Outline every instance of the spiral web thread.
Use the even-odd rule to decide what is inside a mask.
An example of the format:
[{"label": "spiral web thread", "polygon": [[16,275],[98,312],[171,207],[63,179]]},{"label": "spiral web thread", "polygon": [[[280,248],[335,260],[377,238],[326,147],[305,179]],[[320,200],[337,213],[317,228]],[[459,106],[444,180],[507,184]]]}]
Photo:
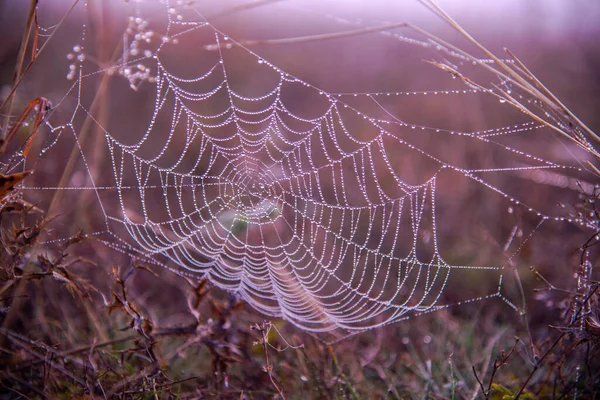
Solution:
[{"label": "spiral web thread", "polygon": [[[436,190],[445,173],[460,176],[524,209],[538,221],[531,233],[548,220],[565,220],[527,206],[485,179],[486,173],[524,175],[541,171],[551,178],[554,170],[570,168],[511,147],[495,139],[542,129],[535,121],[476,132],[461,132],[406,123],[385,106],[381,99],[406,96],[486,95],[476,88],[414,92],[328,93],[285,71],[219,31],[192,8],[168,3],[162,6],[167,28],[160,35],[142,14],[145,3],[139,3],[124,38],[123,56],[116,65],[98,69],[85,61],[85,45],[76,45],[70,57],[75,60],[67,78],[75,81],[56,109],[73,97],[78,98],[71,120],[60,125],[50,118],[47,123],[52,132],[38,160],[71,133],[85,168],[89,185],[30,187],[26,189],[94,191],[106,228],[88,235],[102,237],[109,246],[192,276],[205,276],[218,286],[237,294],[261,313],[285,319],[313,334],[339,332],[339,337],[448,307],[441,299],[451,275],[467,271],[496,281],[495,290],[457,302],[466,303],[498,296],[517,309],[502,293],[503,266],[449,265],[440,255],[436,217]],[[137,137],[113,135],[84,104],[83,96],[95,86],[89,82],[107,75],[130,84],[132,91],[148,84],[155,87],[154,105],[144,133]],[[455,137],[495,149],[519,161],[515,164],[468,169],[410,141],[418,131]],[[166,48],[190,37],[206,40],[198,51],[209,53],[216,62],[194,68],[194,76],[181,77],[171,72]],[[241,52],[271,81],[261,95],[249,96],[234,88],[228,75],[230,50]],[[95,168],[79,133],[82,116],[101,130],[111,172]],[[409,184],[397,167],[399,154],[415,154],[426,159],[433,171],[423,182]],[[324,106],[318,115],[308,116],[291,109],[286,91],[304,90],[318,96]],[[421,41],[385,31],[382,36],[425,48],[460,61],[460,56],[430,41]],[[517,231],[516,226],[506,246],[506,251]]]}]

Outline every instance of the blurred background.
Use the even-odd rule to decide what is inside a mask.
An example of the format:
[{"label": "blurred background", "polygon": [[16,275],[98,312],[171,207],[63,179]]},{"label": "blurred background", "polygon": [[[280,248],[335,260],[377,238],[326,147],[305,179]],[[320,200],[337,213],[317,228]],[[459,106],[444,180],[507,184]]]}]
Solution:
[{"label": "blurred background", "polygon": [[[527,164],[523,157],[503,145],[569,168],[535,177],[517,171],[482,173],[480,178],[503,191],[499,193],[456,172],[440,172],[437,186],[436,229],[427,217],[419,233],[423,242],[437,234],[442,258],[451,265],[506,267],[500,299],[462,304],[342,341],[333,353],[283,320],[273,320],[292,344],[306,343],[306,349],[277,353],[277,383],[291,391],[316,386],[315,398],[353,392],[409,396],[422,390],[467,398],[480,389],[470,367],[477,364],[483,377],[489,378],[500,349],[510,351],[515,335],[521,339],[516,351],[518,362],[503,375],[502,387],[519,387],[536,353],[543,354],[571,309],[582,258],[580,248],[594,232],[574,224],[550,220],[540,225],[540,217],[529,206],[550,217],[569,218],[594,211],[595,201],[587,201],[598,179],[584,164],[594,158],[547,128],[502,135],[491,145],[453,136],[441,136],[432,131],[483,132],[532,122],[515,109],[483,94],[451,94],[471,88],[425,61],[449,62],[474,79],[504,85],[496,77],[434,48],[423,46],[428,37],[407,27],[323,40],[299,40],[281,44],[277,39],[305,37],[408,22],[481,58],[475,47],[417,1],[271,1],[258,6],[239,1],[199,1],[188,7],[179,1],[173,5],[184,20],[207,20],[214,29],[169,28],[169,7],[161,2],[88,0],[86,4],[61,1],[41,1],[37,10],[41,44],[48,43],[15,93],[11,114],[2,109],[3,117],[17,116],[31,100],[43,95],[56,105],[48,123],[65,129],[41,131],[21,166],[35,171],[24,183],[23,198],[53,218],[41,236],[53,255],[62,253],[61,240],[82,231],[97,234],[97,240],[85,241],[67,252],[80,258],[68,267],[94,289],[90,306],[72,309],[56,281],[12,309],[2,328],[17,332],[30,332],[34,338],[60,344],[63,352],[99,337],[110,342],[127,323],[142,336],[151,334],[140,323],[144,320],[169,339],[172,327],[208,327],[207,339],[195,344],[186,336],[160,342],[157,350],[170,365],[169,376],[184,379],[191,370],[210,394],[236,396],[253,390],[279,393],[269,376],[260,370],[264,355],[251,343],[268,329],[249,330],[249,326],[262,320],[250,307],[237,306],[237,299],[215,289],[208,297],[197,287],[198,276],[187,283],[179,266],[158,254],[158,261],[168,267],[141,269],[128,257],[136,245],[122,225],[105,232],[106,216],[123,218],[116,193],[56,190],[65,186],[116,185],[105,133],[125,144],[136,143],[148,130],[153,135],[146,151],[149,156],[165,148],[164,163],[181,153],[184,131],[170,129],[172,108],[160,113],[149,130],[156,96],[156,82],[120,68],[135,55],[127,52],[138,27],[129,17],[145,20],[157,37],[139,47],[139,57],[148,49],[151,55],[135,64],[134,72],[157,73],[152,54],[157,54],[166,71],[174,77],[187,78],[203,75],[222,56],[232,89],[246,96],[258,97],[272,90],[279,75],[256,60],[263,60],[313,86],[310,90],[282,89],[282,101],[305,119],[322,115],[328,107],[317,92],[339,93],[341,101],[369,115],[427,128],[427,132],[398,126],[390,131],[445,163],[464,168],[516,168]],[[593,131],[600,131],[597,95],[600,89],[600,5],[593,1],[510,1],[438,1],[439,5],[482,44],[503,58],[507,47]],[[10,94],[14,80],[14,70],[29,10],[29,1],[0,1],[0,101]],[[443,293],[442,304],[452,304],[495,293],[500,273],[456,270]],[[422,184],[438,171],[441,163],[400,146],[392,147],[389,154],[400,177],[409,184]],[[577,387],[579,358],[565,360],[564,394]],[[244,46],[214,51],[215,30]],[[373,136],[374,132],[353,119],[349,129],[362,140]],[[544,372],[557,374],[566,354],[557,354]],[[134,194],[129,199],[130,219],[144,212]],[[157,220],[164,217],[158,190],[153,205]],[[151,361],[123,363],[144,369],[162,357],[147,356]],[[159,38],[168,28],[181,33],[163,44]],[[220,111],[225,100],[217,97],[204,111]],[[545,380],[532,380],[539,396],[546,395]],[[362,93],[403,93],[377,97],[378,105]],[[285,347],[284,340],[266,332],[279,348]],[[30,315],[44,316],[36,326],[26,320]],[[401,243],[397,251],[405,256],[412,246]],[[15,160],[8,151],[3,162],[6,167]],[[149,345],[136,344],[132,349],[148,352]],[[39,290],[37,286],[24,286],[21,293]],[[135,180],[133,166],[123,179]],[[120,372],[110,379],[121,382],[126,373]],[[170,133],[175,132],[173,144],[165,145]],[[550,290],[547,281],[565,291]],[[8,230],[12,221],[7,216],[3,221]],[[506,200],[504,193],[525,205]],[[45,252],[35,247],[32,255]],[[592,374],[587,386],[594,386]]]}]

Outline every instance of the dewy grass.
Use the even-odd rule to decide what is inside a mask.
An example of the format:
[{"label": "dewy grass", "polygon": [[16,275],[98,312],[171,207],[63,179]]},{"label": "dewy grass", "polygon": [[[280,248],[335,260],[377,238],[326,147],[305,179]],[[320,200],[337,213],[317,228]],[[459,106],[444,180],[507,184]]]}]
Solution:
[{"label": "dewy grass", "polygon": [[[121,62],[121,43],[110,60],[90,74],[80,73],[73,87],[88,89],[86,80],[100,77],[84,110],[85,96],[77,95],[78,108],[61,127],[55,121],[69,102],[62,99],[52,111],[43,106],[38,93],[24,101],[38,133],[22,140],[18,107],[12,104],[17,89],[21,99],[31,93],[25,85],[41,54],[33,42],[34,56],[26,67],[24,50],[17,55],[18,72],[4,103],[3,138],[10,138],[0,176],[0,393],[7,398],[68,398],[81,396],[104,398],[468,398],[594,398],[598,396],[599,292],[595,264],[600,222],[597,190],[582,189],[580,198],[568,205],[570,219],[590,228],[585,240],[571,226],[557,231],[565,253],[580,245],[574,284],[564,277],[572,274],[569,265],[553,265],[561,274],[535,267],[527,279],[509,286],[527,306],[516,306],[500,288],[511,275],[502,273],[497,292],[488,295],[473,291],[487,270],[474,268],[458,288],[433,283],[452,267],[442,262],[437,250],[429,263],[410,257],[398,281],[410,288],[405,307],[415,311],[409,320],[380,313],[389,293],[380,279],[364,280],[373,270],[392,277],[384,262],[385,233],[401,216],[412,222],[414,238],[395,232],[394,243],[413,239],[422,244],[415,252],[439,245],[437,237],[457,236],[465,219],[443,235],[447,225],[435,223],[446,211],[435,212],[434,192],[450,193],[432,184],[419,190],[400,179],[376,178],[380,190],[366,189],[370,209],[385,209],[378,227],[376,210],[368,222],[355,215],[368,212],[341,200],[343,193],[359,193],[380,167],[413,156],[401,146],[392,158],[374,158],[376,147],[363,148],[360,161],[332,168],[331,186],[303,182],[301,176],[310,175],[301,156],[287,194],[309,193],[295,200],[296,213],[285,196],[260,204],[254,200],[285,180],[286,168],[265,170],[253,151],[244,152],[241,166],[212,180],[194,180],[214,166],[217,155],[193,167],[204,172],[173,173],[161,164],[158,181],[150,183],[153,152],[128,165],[126,159],[135,145],[120,143],[112,136],[111,119],[117,116],[108,86],[115,78],[106,71],[138,65]],[[491,64],[415,27],[409,26],[433,40],[437,44],[486,70],[504,82],[498,86],[468,75],[452,62],[433,60],[434,65],[465,83],[469,89],[501,98],[537,123],[558,133],[596,158],[596,136],[511,53],[511,64],[482,47],[432,1],[423,2],[480,49]],[[288,224],[297,236],[319,224],[337,237],[319,236],[322,268],[308,282],[292,279],[306,273],[278,258],[264,275],[256,273],[261,259],[273,242],[281,230],[266,230],[277,219]],[[508,203],[516,222],[508,243],[498,248],[524,253],[522,260],[511,255],[505,269],[518,274],[538,245],[544,252],[555,246],[554,231],[539,232],[540,225],[564,221],[539,222],[534,212],[519,211],[516,199]],[[322,313],[331,294],[304,295],[340,266],[324,261],[337,257],[343,265],[343,252],[354,255],[351,276],[336,276],[348,289],[342,297],[369,294],[374,303],[358,303],[326,310],[313,326],[293,317]],[[380,99],[393,93],[349,93],[350,98],[373,100],[350,128],[364,120],[383,129],[395,121],[397,134],[436,131],[428,126],[404,124],[394,107]],[[171,253],[192,221],[176,224],[195,212],[204,220],[219,219],[214,207],[218,199],[212,189],[247,213],[227,231],[197,231],[185,239],[179,254]],[[221,288],[240,265],[255,294],[255,304]],[[389,34],[390,24],[374,28],[357,27],[342,33],[311,36],[309,43],[357,37],[361,34]],[[390,186],[397,181],[410,196],[401,199],[412,211],[405,215],[385,200]],[[220,237],[246,245],[219,258],[202,254]],[[219,41],[211,53],[244,50],[250,45],[274,46],[289,42],[238,42],[240,49],[228,49],[233,40],[214,30]],[[185,88],[181,85],[158,91],[157,102],[165,108],[167,93],[179,90],[188,100],[202,98],[207,88]],[[317,126],[332,138],[341,137],[343,119],[328,114]],[[204,131],[188,129],[173,162],[184,165],[186,152]],[[22,48],[26,50],[40,33],[33,1]],[[345,327],[331,346],[299,329],[296,325],[326,334],[329,327]],[[185,108],[181,106],[168,122],[165,149],[175,141]],[[239,5],[214,14],[220,19],[275,2],[263,1]],[[156,207],[153,189],[170,205],[162,221],[150,219]],[[450,163],[443,166],[479,183],[476,170],[493,171],[484,165],[467,170]],[[437,162],[440,149],[422,150],[419,136],[406,147]],[[73,201],[96,197],[103,206],[99,216]],[[310,118],[288,121],[290,110],[270,127],[296,123],[291,130],[300,131]],[[178,268],[189,256],[206,272],[201,276]],[[362,176],[347,192],[341,178],[347,166],[351,173]],[[340,144],[327,142],[315,157],[326,161]],[[477,221],[469,226],[490,243],[497,239]],[[201,123],[192,116],[216,110],[199,107],[187,114],[188,127]],[[57,185],[35,177],[57,167]],[[92,158],[110,158],[108,171],[87,163]],[[190,190],[213,198],[194,197],[194,211],[183,201]],[[61,21],[41,46],[46,49],[64,27]],[[230,108],[246,97],[228,88]],[[474,134],[442,129],[463,138],[485,137],[491,132]],[[480,250],[463,256],[484,268]],[[270,295],[272,288],[293,293],[288,299]],[[393,136],[382,136],[371,142],[383,148]],[[92,231],[96,218],[107,224],[106,231]],[[339,110],[358,110],[363,104],[350,101]],[[144,239],[134,244],[131,237],[148,226]],[[259,208],[268,217],[255,222],[250,216]],[[359,242],[362,223],[373,238]],[[58,147],[60,156],[51,163],[44,157]],[[69,147],[60,141],[72,130],[75,136]],[[100,179],[84,189],[81,176]],[[345,224],[334,219],[336,210],[345,210]],[[274,321],[264,321],[251,306],[258,307]],[[373,315],[370,331],[357,323]],[[490,225],[500,225],[501,214],[495,209]],[[91,220],[59,220],[66,213]],[[482,214],[474,205],[478,198],[460,204]],[[167,11],[172,25],[177,19],[176,9]],[[492,129],[491,134],[500,136],[511,129]],[[166,44],[185,35],[163,36]],[[186,78],[179,80],[193,87],[197,78]],[[132,199],[142,201],[143,207],[134,211]],[[325,210],[326,202],[336,202],[337,209]],[[286,143],[270,142],[270,152]],[[538,102],[525,103],[516,92]],[[163,116],[156,114],[151,124],[160,124]],[[248,139],[244,145],[252,147],[261,141]],[[528,219],[534,219],[531,233],[526,232]],[[521,315],[515,316],[505,304],[511,304]],[[288,259],[297,259],[297,251],[286,253]],[[535,172],[558,166],[546,163]],[[308,38],[289,39],[295,46]],[[133,139],[134,128],[121,138]],[[289,153],[301,155],[300,144]],[[461,181],[449,181],[459,191]],[[250,241],[260,235],[263,245]],[[33,175],[23,168],[34,164]],[[269,99],[255,97],[253,105]],[[108,223],[126,222],[115,229]],[[227,53],[218,59],[228,65]],[[546,303],[540,308],[534,295]],[[368,196],[381,196],[380,204]],[[300,209],[303,199],[311,204]]]},{"label": "dewy grass", "polygon": [[[465,76],[450,66],[442,63],[433,63],[441,69],[457,76],[468,84],[489,92],[511,105],[530,117],[564,136],[575,143],[586,152],[593,155],[596,159],[600,159],[600,154],[596,149],[596,145],[600,141],[600,137],[570,111],[509,49],[504,49],[514,62],[508,63],[487,49],[469,34],[432,0],[422,0],[421,2],[428,7],[473,44],[494,62],[491,64],[482,62],[479,58],[475,57],[419,28],[414,28],[447,47],[461,54],[471,61],[480,65],[516,88],[538,101],[532,103],[539,106],[537,112],[525,102],[519,99],[507,89],[503,88],[496,84],[492,84],[493,88],[488,88],[488,84],[480,84]],[[587,163],[594,171],[599,172],[596,166],[592,162]]]}]

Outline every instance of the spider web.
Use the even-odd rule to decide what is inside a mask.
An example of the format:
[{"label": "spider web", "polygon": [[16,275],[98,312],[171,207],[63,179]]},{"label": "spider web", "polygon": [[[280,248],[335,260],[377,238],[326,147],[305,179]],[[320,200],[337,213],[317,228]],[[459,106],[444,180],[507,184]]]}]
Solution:
[{"label": "spider web", "polygon": [[[585,222],[556,209],[554,198],[570,200],[580,167],[536,145],[540,137],[550,134],[544,126],[521,115],[520,122],[475,131],[411,119],[402,109],[406,102],[431,106],[459,101],[474,102],[495,109],[502,106],[495,96],[444,75],[422,90],[399,91],[327,90],[287,68],[284,59],[257,54],[249,43],[234,40],[191,5],[138,2],[123,35],[118,62],[94,62],[87,31],[68,53],[70,63],[63,95],[55,97],[55,112],[46,123],[50,131],[34,162],[23,157],[11,161],[12,168],[34,168],[38,182],[26,190],[60,192],[89,208],[88,221],[81,221],[73,211],[61,209],[63,224],[83,226],[86,233],[115,249],[190,276],[207,278],[216,285],[238,295],[263,314],[283,318],[313,334],[333,334],[337,338],[454,305],[497,297],[518,309],[504,293],[506,269],[530,238],[549,221]],[[504,260],[495,264],[447,262],[439,238],[471,240],[476,227],[450,218],[453,213],[472,217],[493,204],[500,220],[519,214],[519,222],[498,234],[496,253]],[[433,59],[477,73],[489,59],[474,65],[466,57],[430,39],[408,36],[398,29],[370,35],[410,50],[416,60]],[[480,293],[469,292],[465,298],[444,299],[445,288],[475,279],[482,281]],[[336,17],[337,27],[364,26]],[[480,207],[467,197],[480,193]],[[499,85],[514,90],[510,84],[493,77]],[[541,191],[529,188],[532,184],[544,187]],[[462,187],[470,195],[457,196]],[[547,193],[559,193],[548,202]],[[329,23],[333,17],[321,14]]]}]

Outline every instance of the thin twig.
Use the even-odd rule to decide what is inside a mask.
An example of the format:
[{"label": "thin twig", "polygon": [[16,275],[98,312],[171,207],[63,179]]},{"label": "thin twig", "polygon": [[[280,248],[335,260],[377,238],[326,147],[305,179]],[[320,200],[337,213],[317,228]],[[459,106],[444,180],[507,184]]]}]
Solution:
[{"label": "thin twig", "polygon": [[[29,13],[24,35],[21,44],[15,68],[14,77],[14,82],[16,82],[20,79],[23,66],[32,31],[36,31],[34,33],[35,38],[32,48],[32,63],[35,59],[36,51],[35,45],[37,42],[37,37],[38,33],[37,28],[37,8],[38,0],[31,0]],[[6,118],[2,132],[2,136],[0,139],[5,139],[9,124],[10,118]],[[11,117],[14,103],[11,99],[7,115]]]},{"label": "thin twig", "polygon": [[27,66],[13,86],[11,90],[7,96],[4,100],[0,105],[0,110],[2,110],[5,106],[11,99],[16,91],[16,90],[30,70],[34,63],[45,48],[55,34],[58,29],[64,22],[79,1],[80,0],[74,0],[71,6],[63,16],[59,22],[54,28],[52,32],[48,37],[45,42],[40,48],[35,59],[32,59]]},{"label": "thin twig", "polygon": [[[43,361],[43,363],[60,372],[65,375],[69,378],[76,382],[83,387],[87,387],[86,383],[82,380],[78,378],[60,365],[52,361],[45,356],[40,354],[26,345],[40,345],[35,343],[30,343],[30,341],[16,338],[20,335],[11,334],[6,336],[11,338],[13,343],[14,343],[21,348],[35,357]],[[44,345],[43,347],[46,351],[50,351],[48,347]],[[1,332],[6,335],[8,332]]]},{"label": "thin twig", "polygon": [[225,43],[213,44],[203,46],[207,50],[216,50],[219,48],[225,48],[231,44],[236,44],[245,47],[261,45],[271,45],[290,44],[310,42],[315,41],[320,41],[348,37],[389,30],[409,26],[407,23],[393,23],[374,27],[370,27],[347,31],[324,34],[277,39],[234,41],[230,41]]},{"label": "thin twig", "polygon": [[[566,330],[555,340],[548,350],[544,353],[542,357],[538,359],[534,365],[533,369],[525,381],[522,385],[517,393],[514,398],[516,400],[522,395],[528,384],[542,364],[544,360],[548,357],[551,352],[560,342],[567,334]],[[580,306],[571,321],[567,327],[573,326],[575,322],[579,320],[579,315],[583,309],[583,306]],[[598,288],[597,285],[586,297],[581,304],[584,304],[594,295]]]},{"label": "thin twig", "polygon": [[489,396],[484,387],[482,382],[477,373],[475,366],[472,366],[472,370],[475,377],[478,383],[483,394],[486,398],[486,400]]},{"label": "thin twig", "polygon": [[269,347],[268,338],[268,330],[271,324],[271,321],[265,321],[261,324],[254,324],[251,328],[256,330],[260,333],[261,337],[258,343],[262,345],[265,356],[265,365],[263,369],[267,373],[272,384],[280,396],[285,400],[285,397],[282,391],[276,383],[273,376],[273,367],[269,361],[269,356],[268,345]]},{"label": "thin twig", "polygon": [[[463,36],[488,56],[503,72],[486,63],[482,63],[479,59],[422,29],[411,25],[412,28],[449,48],[468,59],[473,61],[494,74],[510,82],[539,100],[553,111],[567,116],[580,128],[596,141],[600,142],[600,137],[596,134],[580,120],[545,86],[516,58],[517,68],[513,67],[506,63],[481,44],[468,33],[432,0],[420,0],[423,4],[455,29]],[[523,103],[518,101],[505,91],[501,90],[502,95],[512,105],[526,114],[573,141],[581,147],[599,159],[600,153],[593,148],[579,135],[569,133],[557,126],[538,116],[526,107]],[[514,56],[508,49],[507,54]]]}]

